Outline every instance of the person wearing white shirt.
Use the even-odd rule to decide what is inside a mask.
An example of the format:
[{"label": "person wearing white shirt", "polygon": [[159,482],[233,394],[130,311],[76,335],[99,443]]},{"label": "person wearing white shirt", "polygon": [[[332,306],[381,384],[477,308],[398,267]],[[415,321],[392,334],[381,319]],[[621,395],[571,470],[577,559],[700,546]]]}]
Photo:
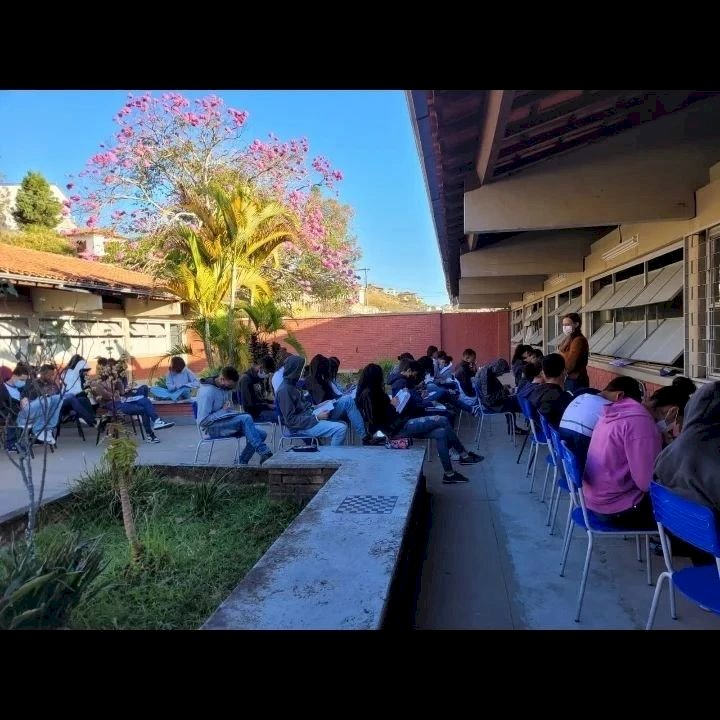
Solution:
[{"label": "person wearing white shirt", "polygon": [[578,460],[581,471],[584,467],[592,433],[605,407],[611,403],[600,390],[589,389],[574,397],[563,413],[559,426],[559,432],[561,439],[565,441],[569,448],[575,455]]}]

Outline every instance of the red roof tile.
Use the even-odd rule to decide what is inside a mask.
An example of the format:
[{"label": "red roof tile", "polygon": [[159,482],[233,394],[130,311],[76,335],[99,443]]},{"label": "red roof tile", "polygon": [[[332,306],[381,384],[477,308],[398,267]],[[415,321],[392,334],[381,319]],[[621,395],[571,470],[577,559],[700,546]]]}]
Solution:
[{"label": "red roof tile", "polygon": [[7,274],[57,281],[81,287],[103,287],[114,290],[122,290],[147,294],[151,292],[164,295],[169,293],[155,278],[149,275],[98,262],[4,244],[0,244],[0,275]]}]

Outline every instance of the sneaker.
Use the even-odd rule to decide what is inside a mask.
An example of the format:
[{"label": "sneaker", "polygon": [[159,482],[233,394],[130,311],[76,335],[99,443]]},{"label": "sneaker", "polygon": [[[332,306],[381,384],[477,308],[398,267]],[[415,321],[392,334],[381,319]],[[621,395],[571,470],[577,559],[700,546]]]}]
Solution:
[{"label": "sneaker", "polygon": [[19,451],[17,445],[13,443],[13,444],[7,446],[6,448],[6,452],[9,453],[18,453]]},{"label": "sneaker", "polygon": [[453,473],[444,475],[442,480],[443,484],[451,484],[464,483],[469,482],[469,478],[466,477],[459,473],[455,471]]},{"label": "sneaker", "polygon": [[37,439],[39,442],[44,443],[50,445],[55,445],[56,441],[51,431],[43,431],[38,434]]},{"label": "sneaker", "polygon": [[460,465],[468,465],[475,464],[484,460],[484,456],[477,454],[473,452],[469,452],[467,456],[463,458],[459,458]]},{"label": "sneaker", "polygon": [[260,456],[260,465],[262,465],[273,456],[272,452],[268,451]]},{"label": "sneaker", "polygon": [[81,424],[86,426],[90,426],[89,424],[84,418],[80,417],[79,416],[78,420]]},{"label": "sneaker", "polygon": [[168,422],[158,417],[154,422],[153,426],[153,430],[157,430],[170,428],[170,427],[174,426],[175,422]]},{"label": "sneaker", "polygon": [[385,445],[386,439],[385,437],[377,437],[367,435],[362,440],[362,446],[378,446]]},{"label": "sneaker", "polygon": [[160,440],[154,435],[150,436],[146,436],[146,442],[150,444],[156,444],[160,443]]}]

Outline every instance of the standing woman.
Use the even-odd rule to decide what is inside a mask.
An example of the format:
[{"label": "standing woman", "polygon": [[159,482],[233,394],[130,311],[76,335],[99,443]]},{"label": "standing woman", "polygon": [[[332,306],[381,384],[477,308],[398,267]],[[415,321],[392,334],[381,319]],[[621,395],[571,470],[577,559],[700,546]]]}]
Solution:
[{"label": "standing woman", "polygon": [[567,377],[564,387],[566,391],[574,393],[579,389],[589,387],[589,378],[587,372],[587,367],[589,356],[589,343],[581,331],[582,317],[577,313],[570,313],[562,318],[562,327],[564,336],[558,346],[558,352],[564,357]]}]

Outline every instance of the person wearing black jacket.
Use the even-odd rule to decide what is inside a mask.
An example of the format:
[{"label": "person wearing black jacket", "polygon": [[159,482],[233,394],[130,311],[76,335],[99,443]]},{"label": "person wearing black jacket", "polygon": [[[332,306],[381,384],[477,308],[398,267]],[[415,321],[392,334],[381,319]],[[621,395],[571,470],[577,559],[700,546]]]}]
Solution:
[{"label": "person wearing black jacket", "polygon": [[454,449],[460,454],[460,465],[469,465],[482,461],[484,457],[466,450],[451,427],[447,419],[436,415],[426,415],[423,408],[415,403],[411,397],[401,412],[396,411],[399,401],[396,397],[391,401],[385,392],[382,368],[375,364],[370,364],[361,371],[355,402],[366,423],[371,435],[379,431],[391,438],[398,437],[434,438],[444,471],[443,483],[448,484],[467,482],[468,478],[455,471],[452,466],[449,450]]},{"label": "person wearing black jacket", "polygon": [[310,366],[310,371],[305,381],[304,389],[310,393],[313,405],[317,406],[327,401],[335,401],[328,419],[335,422],[346,421],[351,425],[355,434],[362,438],[366,437],[366,429],[362,418],[351,395],[339,395],[333,388],[331,378],[331,366],[329,358],[318,354],[311,359]]},{"label": "person wearing black jacket", "polygon": [[266,423],[272,423],[277,422],[278,414],[274,406],[260,398],[255,387],[262,382],[276,370],[275,362],[271,356],[266,356],[260,361],[254,362],[246,372],[240,377],[239,386],[240,403],[243,407],[243,411],[251,416],[255,422]]}]

